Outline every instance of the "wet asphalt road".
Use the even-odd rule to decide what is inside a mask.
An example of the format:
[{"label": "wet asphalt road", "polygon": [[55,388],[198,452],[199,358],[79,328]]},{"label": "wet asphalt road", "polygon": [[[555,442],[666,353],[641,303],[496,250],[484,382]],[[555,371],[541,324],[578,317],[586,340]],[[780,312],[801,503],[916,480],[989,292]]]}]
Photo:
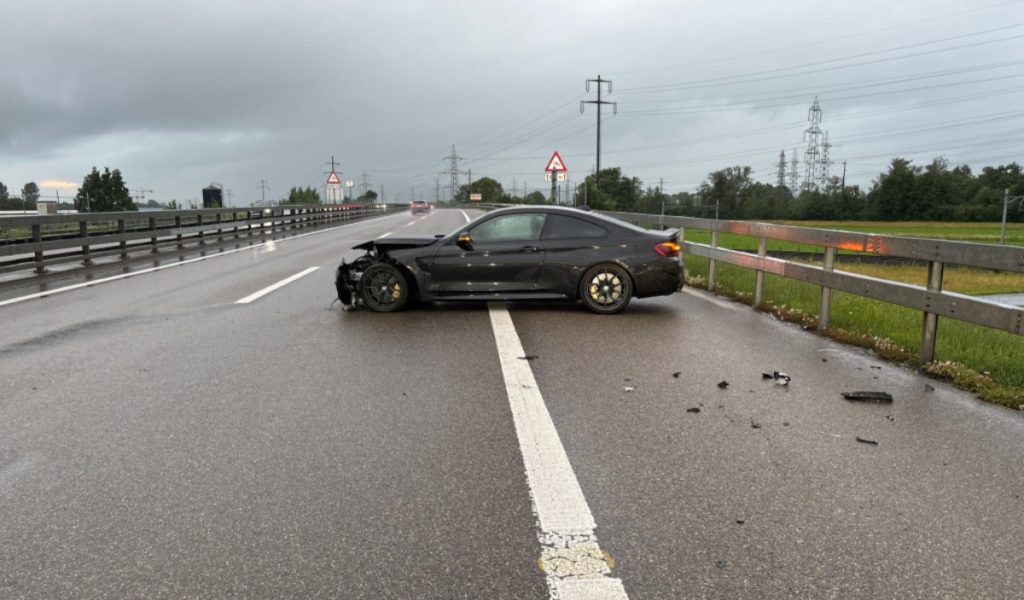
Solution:
[{"label": "wet asphalt road", "polygon": [[[388,315],[331,309],[333,268],[350,245],[381,234],[445,233],[465,221],[457,210],[423,216],[395,215],[169,269],[0,308],[0,598],[113,597],[546,598],[536,523],[486,306],[436,303]],[[571,304],[515,304],[509,310],[539,387],[591,510],[601,542],[630,598],[1019,598],[1024,591],[1024,418],[740,306],[690,293],[636,302],[619,317],[594,316]],[[840,391],[887,390],[897,398],[892,406],[849,404]],[[315,265],[320,269],[246,305],[236,300]],[[788,388],[761,379],[761,371],[779,369],[793,376]],[[15,289],[0,300],[35,291]]]}]

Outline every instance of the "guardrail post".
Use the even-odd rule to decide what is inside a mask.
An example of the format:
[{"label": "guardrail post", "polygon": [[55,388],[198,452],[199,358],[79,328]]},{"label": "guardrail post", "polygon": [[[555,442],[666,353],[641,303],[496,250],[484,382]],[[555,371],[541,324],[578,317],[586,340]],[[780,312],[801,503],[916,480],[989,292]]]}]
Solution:
[{"label": "guardrail post", "polygon": [[[217,242],[222,244],[223,242],[222,228],[218,226],[216,230],[217,236]],[[222,215],[219,211],[216,216],[216,222],[218,225],[222,223]]]},{"label": "guardrail post", "polygon": [[[150,237],[151,243],[151,253],[158,253],[157,241],[157,237]],[[150,231],[155,231],[156,227],[156,218],[150,217],[148,221]]]},{"label": "guardrail post", "polygon": [[183,237],[180,231],[182,224],[181,216],[175,216],[175,227],[178,231],[176,238],[178,248],[183,248]]},{"label": "guardrail post", "polygon": [[[756,307],[762,304],[763,298],[765,272],[757,269],[755,279],[755,287],[753,305]],[[762,237],[758,239],[757,253],[758,257],[762,258],[766,257],[767,238]]]},{"label": "guardrail post", "polygon": [[[43,262],[43,250],[37,250],[34,254],[34,259],[36,264],[35,269],[35,273],[40,274],[45,273],[46,269]],[[31,227],[32,241],[37,244],[41,243],[41,224],[33,224]]]},{"label": "guardrail post", "polygon": [[197,218],[197,226],[200,227],[198,231],[198,235],[199,245],[205,245],[204,233],[201,228],[201,226],[203,223],[203,215],[198,213]]},{"label": "guardrail post", "polygon": [[[830,316],[831,288],[826,286],[822,285],[818,320],[817,325],[817,330],[821,332],[825,331],[828,327]],[[823,270],[827,272],[833,271],[837,249],[834,247],[826,247],[823,265]]]},{"label": "guardrail post", "polygon": [[119,242],[120,256],[122,260],[127,260],[128,256],[127,249],[127,242],[123,237],[126,233],[126,220],[122,218],[117,220],[118,232],[122,239]]},{"label": "guardrail post", "polygon": [[[935,349],[938,321],[938,314],[925,311],[923,319],[919,357],[920,364],[924,365],[933,361],[935,357]],[[941,292],[944,267],[944,263],[937,261],[929,261],[927,289],[934,292]]]},{"label": "guardrail post", "polygon": [[90,257],[90,249],[88,241],[88,223],[84,220],[79,222],[79,234],[83,241],[82,248],[83,259],[82,264],[84,266],[88,266],[93,264]]},{"label": "guardrail post", "polygon": [[[716,269],[717,261],[713,258],[709,260],[709,267],[707,283],[707,290],[713,292],[716,286]],[[710,236],[710,248],[717,248],[717,242],[718,234],[717,230],[712,230]]]}]

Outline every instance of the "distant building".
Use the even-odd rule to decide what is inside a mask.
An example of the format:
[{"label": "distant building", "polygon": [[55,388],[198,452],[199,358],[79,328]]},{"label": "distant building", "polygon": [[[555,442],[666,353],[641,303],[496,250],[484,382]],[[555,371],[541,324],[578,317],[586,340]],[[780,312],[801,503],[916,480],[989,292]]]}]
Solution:
[{"label": "distant building", "polygon": [[202,189],[203,204],[203,208],[223,208],[223,190],[221,185],[215,182]]}]

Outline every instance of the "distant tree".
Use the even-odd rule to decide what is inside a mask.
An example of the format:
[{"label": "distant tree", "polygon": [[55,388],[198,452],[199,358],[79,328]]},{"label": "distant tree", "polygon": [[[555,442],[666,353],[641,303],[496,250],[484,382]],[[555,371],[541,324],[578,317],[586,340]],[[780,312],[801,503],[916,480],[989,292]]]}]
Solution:
[{"label": "distant tree", "polygon": [[717,210],[719,216],[726,219],[742,217],[742,206],[746,195],[749,189],[753,184],[753,170],[748,166],[732,166],[709,174],[706,181],[701,184],[697,192],[705,212],[709,216],[714,216]]},{"label": "distant tree", "polygon": [[548,197],[541,192],[536,190],[531,192],[524,197],[523,200],[525,204],[537,205],[550,204]]},{"label": "distant tree", "polygon": [[497,181],[489,177],[484,177],[461,187],[456,195],[456,202],[469,202],[469,193],[478,193],[482,196],[481,201],[485,203],[500,203],[504,201],[505,195],[501,184]]},{"label": "distant tree", "polygon": [[170,210],[177,210],[181,207],[180,206],[176,199],[172,199],[167,205],[167,209]]},{"label": "distant tree", "polygon": [[94,166],[89,174],[85,176],[74,201],[74,207],[81,212],[97,212],[130,211],[137,210],[119,169],[110,170],[107,166],[102,174]]},{"label": "distant tree", "polygon": [[39,188],[35,182],[27,182],[22,189],[21,196],[24,207],[28,210],[33,210],[36,208],[36,204],[40,195]]},{"label": "distant tree", "polygon": [[366,203],[371,204],[376,202],[378,197],[377,192],[371,189],[366,191],[366,192],[355,199],[355,203]]},{"label": "distant tree", "polygon": [[281,204],[292,204],[296,205],[305,204],[321,204],[321,199],[318,191],[311,187],[304,188],[298,187],[292,187],[287,198],[281,201]]},{"label": "distant tree", "polygon": [[915,218],[912,212],[912,198],[916,176],[920,172],[920,168],[911,165],[911,161],[901,158],[893,158],[887,173],[882,173],[875,182],[869,195],[870,208],[869,217],[884,220],[909,220]]},{"label": "distant tree", "polygon": [[579,205],[585,201],[588,206],[594,209],[603,210],[636,211],[640,205],[643,195],[642,182],[637,178],[623,175],[620,168],[603,169],[595,175],[588,175],[583,182],[577,187],[576,192]]},{"label": "distant tree", "polygon": [[8,189],[6,185],[0,182],[0,201],[6,201],[9,197],[8,193]]}]

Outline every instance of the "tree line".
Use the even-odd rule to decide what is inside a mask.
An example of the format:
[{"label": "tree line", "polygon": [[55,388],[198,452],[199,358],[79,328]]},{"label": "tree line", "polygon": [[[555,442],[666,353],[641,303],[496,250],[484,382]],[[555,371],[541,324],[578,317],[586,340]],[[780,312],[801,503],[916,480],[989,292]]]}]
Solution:
[{"label": "tree line", "polygon": [[[640,179],[624,175],[620,168],[603,169],[575,187],[572,199],[560,199],[563,204],[587,205],[593,209],[666,214],[713,218],[759,220],[858,220],[1001,221],[1005,191],[1012,196],[1024,195],[1024,174],[1018,163],[982,168],[976,175],[968,165],[952,166],[940,157],[922,168],[903,158],[895,158],[866,191],[855,185],[845,185],[835,176],[824,189],[800,190],[758,182],[750,166],[732,166],[710,173],[694,192],[667,194],[656,187],[645,187]],[[539,190],[523,196],[507,194],[498,181],[485,177],[460,188],[455,201],[467,202],[469,193],[481,193],[483,202],[501,203],[550,204],[550,198]],[[1024,221],[1024,210],[1010,211],[1009,220]]]}]

